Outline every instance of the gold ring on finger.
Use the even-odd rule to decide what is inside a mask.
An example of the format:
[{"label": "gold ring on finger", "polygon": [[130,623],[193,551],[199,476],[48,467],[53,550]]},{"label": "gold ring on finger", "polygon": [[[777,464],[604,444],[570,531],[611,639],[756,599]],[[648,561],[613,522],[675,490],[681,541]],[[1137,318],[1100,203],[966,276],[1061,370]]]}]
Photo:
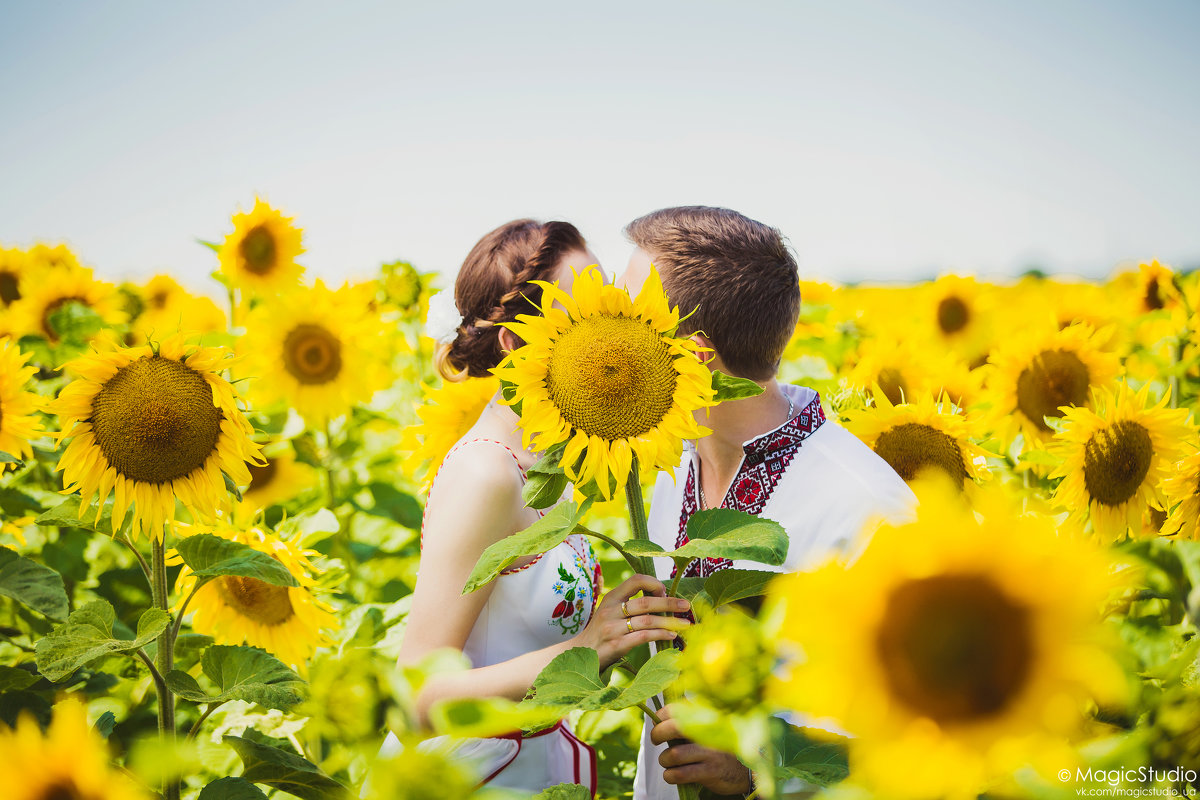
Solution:
[{"label": "gold ring on finger", "polygon": [[630,616],[628,610],[627,606],[628,600],[622,601],[621,607],[623,616],[627,618]]},{"label": "gold ring on finger", "polygon": [[627,628],[628,632],[631,633],[634,631],[632,620],[632,618],[626,618]]}]

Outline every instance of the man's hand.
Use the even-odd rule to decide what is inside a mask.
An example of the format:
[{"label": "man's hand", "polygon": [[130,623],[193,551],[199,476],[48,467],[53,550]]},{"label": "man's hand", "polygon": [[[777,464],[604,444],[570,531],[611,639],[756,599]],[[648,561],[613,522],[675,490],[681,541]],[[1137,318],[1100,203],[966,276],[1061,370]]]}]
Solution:
[{"label": "man's hand", "polygon": [[678,743],[668,747],[659,757],[659,764],[664,767],[664,779],[669,784],[676,785],[692,783],[697,784],[719,795],[745,795],[751,788],[749,769],[733,755],[699,745],[684,739],[677,722],[671,718],[669,704],[657,713],[662,721],[651,729],[651,740],[655,745],[674,741]]}]

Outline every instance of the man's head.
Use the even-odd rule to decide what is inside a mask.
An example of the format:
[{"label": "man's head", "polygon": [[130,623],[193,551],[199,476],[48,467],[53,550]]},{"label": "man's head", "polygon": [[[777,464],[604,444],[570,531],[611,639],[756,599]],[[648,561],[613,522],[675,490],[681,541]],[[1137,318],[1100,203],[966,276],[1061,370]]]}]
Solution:
[{"label": "man's head", "polygon": [[624,280],[634,292],[648,275],[651,262],[657,268],[668,296],[684,315],[695,312],[681,323],[678,336],[702,333],[711,343],[727,372],[761,382],[774,376],[784,349],[794,330],[800,307],[798,268],[779,231],[726,208],[691,206],[662,209],[638,218],[626,226],[626,234],[637,247]]}]

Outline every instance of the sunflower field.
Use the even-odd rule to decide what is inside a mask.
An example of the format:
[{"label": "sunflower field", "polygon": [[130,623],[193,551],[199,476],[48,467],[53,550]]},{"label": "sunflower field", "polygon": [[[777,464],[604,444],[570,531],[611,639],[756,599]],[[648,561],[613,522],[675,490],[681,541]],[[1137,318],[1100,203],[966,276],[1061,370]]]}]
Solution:
[{"label": "sunflower field", "polygon": [[[339,798],[506,798],[440,749],[414,745],[433,736],[490,736],[571,719],[578,737],[598,749],[599,798],[630,797],[641,725],[665,693],[690,738],[736,754],[754,769],[761,798],[802,791],[825,798],[1074,798],[1081,794],[1194,796],[1200,786],[1200,443],[1193,413],[1200,393],[1200,279],[1154,261],[1117,269],[1105,283],[1030,275],[1004,283],[951,275],[908,286],[802,284],[802,313],[778,378],[818,390],[828,418],[847,427],[909,482],[920,501],[911,520],[868,531],[858,557],[789,576],[735,569],[671,586],[697,610],[683,649],[641,655],[601,672],[593,651],[570,650],[549,665],[526,701],[445,701],[420,726],[414,699],[429,676],[469,667],[459,653],[437,653],[419,665],[396,665],[420,558],[424,495],[440,462],[497,393],[520,408],[527,437],[549,454],[527,488],[530,506],[552,506],[570,482],[580,486],[540,524],[486,551],[466,589],[488,582],[516,557],[548,549],[574,530],[592,535],[608,588],[659,558],[731,557],[781,564],[788,543],[777,525],[717,516],[699,518],[691,549],[665,553],[640,540],[654,474],[677,461],[681,440],[702,434],[703,407],[758,391],[719,374],[710,382],[655,281],[634,299],[592,274],[577,279],[576,297],[546,292],[569,311],[553,325],[527,321],[522,347],[492,377],[445,384],[434,372],[435,342],[423,333],[431,295],[449,279],[402,261],[380,265],[371,279],[335,287],[305,276],[302,229],[262,200],[212,236],[213,283],[197,294],[165,274],[140,284],[111,282],[64,245],[0,248],[0,797],[33,800]],[[673,390],[652,397],[628,391],[564,415],[543,389],[559,355],[590,347],[588,337],[638,340]],[[388,729],[411,747],[377,759]],[[589,433],[590,420],[620,421],[621,433]],[[589,797],[579,786],[547,790],[545,798]]]}]

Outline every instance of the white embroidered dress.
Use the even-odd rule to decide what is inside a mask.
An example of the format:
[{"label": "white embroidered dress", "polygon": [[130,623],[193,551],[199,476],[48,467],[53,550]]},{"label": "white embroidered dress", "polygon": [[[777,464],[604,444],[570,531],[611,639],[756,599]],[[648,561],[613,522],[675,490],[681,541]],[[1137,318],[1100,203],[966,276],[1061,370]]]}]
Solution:
[{"label": "white embroidered dress", "polygon": [[[601,589],[600,568],[587,537],[573,533],[567,540],[524,566],[502,571],[462,650],[475,668],[489,666],[567,640],[586,627]],[[455,756],[471,763],[478,772],[481,784],[534,792],[562,783],[576,783],[588,787],[594,796],[596,789],[596,754],[592,748],[575,737],[564,720],[554,727],[524,737],[518,731],[501,737],[465,739],[453,749]],[[502,447],[512,455],[523,483],[525,476],[514,453],[499,441],[478,438],[460,441],[452,451],[468,447]],[[399,751],[401,744],[390,732],[380,752],[381,758]],[[445,745],[444,736],[421,746]]]}]

